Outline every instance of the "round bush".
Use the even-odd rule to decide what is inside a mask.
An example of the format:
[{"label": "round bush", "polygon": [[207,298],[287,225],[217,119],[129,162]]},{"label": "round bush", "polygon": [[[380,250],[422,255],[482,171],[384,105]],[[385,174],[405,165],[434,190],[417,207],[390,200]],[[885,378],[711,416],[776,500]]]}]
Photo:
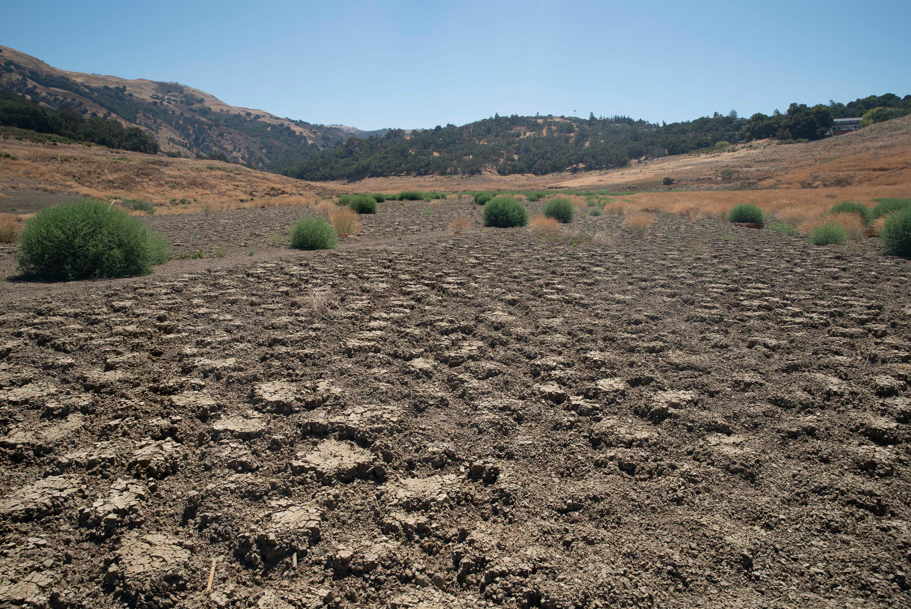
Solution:
[{"label": "round bush", "polygon": [[547,217],[555,219],[564,224],[572,223],[575,210],[571,201],[564,198],[555,198],[550,200],[544,205],[543,214]]},{"label": "round bush", "polygon": [[525,206],[512,197],[504,196],[498,196],[484,204],[483,215],[485,226],[506,228],[527,225],[528,221],[528,212]]},{"label": "round bush", "polygon": [[880,234],[880,239],[884,255],[893,255],[911,259],[911,206],[901,211],[896,212],[887,216],[884,227]]},{"label": "round bush", "polygon": [[348,205],[353,210],[358,214],[377,214],[377,201],[371,195],[358,195],[351,200]]},{"label": "round bush", "polygon": [[835,205],[830,209],[830,213],[854,213],[858,215],[863,219],[864,225],[869,225],[874,219],[872,210],[865,205],[853,202],[843,202]]},{"label": "round bush", "polygon": [[811,231],[809,239],[814,245],[842,244],[846,242],[848,238],[846,231],[841,227],[835,224],[825,224],[815,228]]},{"label": "round bush", "polygon": [[474,200],[476,204],[481,205],[485,205],[489,201],[493,199],[493,196],[489,193],[475,193],[474,196]]},{"label": "round bush", "polygon": [[27,222],[20,236],[18,261],[24,277],[45,280],[70,280],[135,276],[150,273],[152,265],[165,263],[170,255],[169,246],[163,238],[149,229],[138,219],[117,208],[112,208],[105,202],[89,199],[82,199],[54,207],[43,209]]},{"label": "round bush", "polygon": [[307,250],[334,249],[337,244],[337,234],[335,228],[324,218],[317,216],[303,216],[294,226],[291,231],[290,248]]},{"label": "round bush", "polygon": [[734,223],[746,223],[756,224],[764,222],[764,214],[760,208],[751,204],[742,204],[734,207],[730,210],[727,216],[727,221]]},{"label": "round bush", "polygon": [[879,218],[891,213],[911,208],[911,199],[905,199],[886,198],[882,199],[877,199],[879,202],[877,206],[873,209],[873,214],[875,218]]},{"label": "round bush", "polygon": [[375,193],[371,195],[378,203],[380,203],[385,202],[386,198],[386,195],[381,193]]}]

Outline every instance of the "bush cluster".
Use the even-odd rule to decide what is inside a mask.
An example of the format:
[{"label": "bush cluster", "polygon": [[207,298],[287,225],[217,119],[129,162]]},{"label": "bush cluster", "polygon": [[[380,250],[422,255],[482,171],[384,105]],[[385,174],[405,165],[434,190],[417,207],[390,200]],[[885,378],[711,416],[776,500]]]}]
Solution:
[{"label": "bush cluster", "polygon": [[869,226],[874,218],[873,211],[865,205],[853,202],[842,202],[835,205],[830,209],[830,213],[853,213],[859,215],[862,219],[865,225]]},{"label": "bush cluster", "polygon": [[42,210],[27,222],[21,234],[18,261],[23,274],[26,278],[53,281],[134,276],[150,273],[152,265],[165,263],[170,257],[170,247],[161,236],[147,228],[139,219],[100,200],[81,199]]},{"label": "bush cluster", "polygon": [[484,204],[483,217],[485,226],[505,228],[528,225],[528,212],[525,206],[512,197],[506,196],[499,196],[488,201]]},{"label": "bush cluster", "polygon": [[337,244],[337,234],[335,228],[325,219],[319,216],[304,216],[292,227],[290,239],[290,248],[307,250],[334,249]]},{"label": "bush cluster", "polygon": [[741,204],[732,208],[728,213],[727,218],[728,222],[735,223],[745,223],[758,224],[764,222],[764,214],[760,208],[751,204]]},{"label": "bush cluster", "polygon": [[564,224],[572,223],[575,210],[571,200],[564,198],[555,198],[550,200],[544,205],[543,214],[547,217],[555,219]]},{"label": "bush cluster", "polygon": [[815,227],[811,232],[809,238],[812,243],[819,246],[833,244],[843,244],[848,240],[848,236],[844,228],[835,224],[828,223]]},{"label": "bush cluster", "polygon": [[884,255],[893,255],[911,259],[911,205],[903,210],[892,213],[886,218],[884,227],[880,234],[880,239]]},{"label": "bush cluster", "polygon": [[398,194],[396,198],[400,201],[409,200],[413,200],[415,201],[420,200],[424,200],[424,193],[417,191],[405,191]]},{"label": "bush cluster", "polygon": [[475,193],[473,198],[476,204],[481,205],[485,205],[489,201],[493,199],[493,195],[489,193]]},{"label": "bush cluster", "polygon": [[911,199],[883,198],[875,199],[879,203],[873,210],[873,214],[875,218],[879,218],[891,213],[901,211],[905,209],[911,208]]},{"label": "bush cluster", "polygon": [[376,201],[376,202],[381,203],[386,201],[386,195],[382,193],[375,193],[371,195]]}]

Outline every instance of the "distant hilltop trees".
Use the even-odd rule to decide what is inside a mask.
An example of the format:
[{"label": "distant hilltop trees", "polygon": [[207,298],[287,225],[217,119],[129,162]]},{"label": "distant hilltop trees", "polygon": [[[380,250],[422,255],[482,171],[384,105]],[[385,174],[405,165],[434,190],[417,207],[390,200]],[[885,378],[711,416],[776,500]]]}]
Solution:
[{"label": "distant hilltop trees", "polygon": [[563,171],[607,169],[625,166],[632,159],[654,158],[705,150],[725,149],[729,144],[767,138],[778,138],[785,141],[821,139],[829,133],[835,118],[863,116],[868,123],[911,113],[911,95],[902,98],[887,94],[862,99],[846,104],[817,105],[792,104],[784,115],[777,111],[770,116],[759,113],[745,120],[734,109],[725,115],[718,113],[691,121],[660,125],[623,116],[598,118],[591,112],[588,118],[498,116],[458,127],[449,125],[413,132],[408,138],[403,130],[391,129],[384,136],[349,140],[334,150],[325,151],[285,166],[280,173],[305,180],[350,180],[397,175],[474,175],[491,169],[502,175],[529,173],[539,175]]}]

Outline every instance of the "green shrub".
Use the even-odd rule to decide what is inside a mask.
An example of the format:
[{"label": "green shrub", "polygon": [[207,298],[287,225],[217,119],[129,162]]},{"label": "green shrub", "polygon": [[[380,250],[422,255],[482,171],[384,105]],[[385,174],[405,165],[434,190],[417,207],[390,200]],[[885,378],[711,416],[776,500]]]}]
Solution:
[{"label": "green shrub", "polygon": [[493,196],[489,193],[475,193],[473,197],[476,204],[481,205],[485,205],[489,201],[493,199]]},{"label": "green shrub", "polygon": [[531,192],[526,194],[527,200],[532,202],[546,199],[549,193],[543,192]]},{"label": "green shrub", "polygon": [[727,216],[728,222],[737,223],[762,223],[764,220],[764,215],[761,209],[754,205],[750,204],[742,204],[736,206],[730,210]]},{"label": "green shrub", "polygon": [[483,215],[485,226],[506,228],[527,225],[528,221],[528,212],[525,206],[512,197],[506,196],[499,196],[488,201],[484,204]]},{"label": "green shrub", "polygon": [[884,227],[880,234],[880,239],[883,251],[887,255],[893,255],[911,259],[911,205],[903,210],[893,213],[886,218]]},{"label": "green shrub", "polygon": [[593,207],[589,208],[589,215],[592,216],[601,216],[602,214],[602,209],[597,207]]},{"label": "green shrub", "polygon": [[338,196],[337,204],[340,206],[349,206],[351,203],[358,195],[347,194],[343,194]]},{"label": "green shrub", "polygon": [[348,206],[358,214],[377,214],[377,202],[371,195],[358,195],[349,202]]},{"label": "green shrub", "polygon": [[835,205],[830,209],[830,213],[857,213],[863,220],[865,225],[869,225],[873,220],[873,211],[865,205],[853,202],[842,202]]},{"label": "green shrub", "polygon": [[425,193],[425,200],[439,200],[446,199],[447,195],[442,193],[436,192],[432,192],[428,193]]},{"label": "green shrub", "polygon": [[401,201],[408,200],[416,201],[424,199],[424,193],[417,191],[405,191],[397,194],[397,199]]},{"label": "green shrub", "polygon": [[66,204],[41,210],[28,221],[20,236],[19,265],[26,278],[46,280],[70,280],[132,276],[147,274],[153,265],[166,262],[170,255],[169,246],[163,238],[149,229],[137,218],[104,202],[90,199],[81,199]]},{"label": "green shrub", "polygon": [[304,216],[292,227],[290,242],[290,248],[307,250],[328,249],[334,249],[337,244],[337,234],[335,228],[325,219],[319,216]]},{"label": "green shrub", "polygon": [[547,217],[555,219],[564,224],[572,223],[574,215],[574,207],[572,203],[569,199],[561,198],[555,198],[550,200],[544,205],[543,214]]},{"label": "green shrub", "polygon": [[768,225],[767,229],[777,232],[791,236],[795,236],[799,234],[799,231],[790,225],[786,223],[782,222],[779,222]]},{"label": "green shrub", "polygon": [[824,224],[813,229],[809,237],[810,241],[816,245],[841,244],[845,243],[848,239],[847,233],[842,227],[835,224]]},{"label": "green shrub", "polygon": [[371,195],[378,203],[386,202],[385,201],[386,199],[386,195],[381,193],[375,193]]},{"label": "green shrub", "polygon": [[911,199],[883,198],[879,198],[875,200],[879,203],[873,210],[873,214],[875,218],[881,217],[893,212],[897,212],[911,207]]}]

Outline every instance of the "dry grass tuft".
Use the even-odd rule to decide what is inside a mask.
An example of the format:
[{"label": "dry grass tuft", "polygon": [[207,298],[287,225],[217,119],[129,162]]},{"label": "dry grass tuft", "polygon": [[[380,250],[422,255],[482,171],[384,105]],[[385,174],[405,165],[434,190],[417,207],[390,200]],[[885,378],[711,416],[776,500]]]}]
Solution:
[{"label": "dry grass tuft", "polygon": [[316,211],[324,216],[329,217],[332,212],[339,208],[334,202],[328,201],[321,201],[316,207]]},{"label": "dry grass tuft", "polygon": [[529,222],[529,228],[534,233],[549,236],[555,236],[560,232],[561,226],[560,222],[553,218],[546,217],[542,215],[536,215],[531,218]]},{"label": "dry grass tuft", "polygon": [[627,216],[623,222],[623,226],[629,229],[638,240],[645,236],[647,230],[654,224],[655,218],[653,215],[645,213],[634,213]]},{"label": "dry grass tuft", "polygon": [[356,212],[347,207],[337,207],[329,213],[329,220],[338,234],[339,238],[344,238],[358,235],[361,231],[362,225]]},{"label": "dry grass tuft", "polygon": [[870,227],[871,235],[875,237],[878,237],[885,227],[885,217],[880,217],[873,222]]},{"label": "dry grass tuft", "polygon": [[866,227],[862,219],[857,213],[849,212],[839,212],[828,215],[828,221],[837,225],[844,229],[847,234],[849,239],[856,241],[860,241],[864,239]]},{"label": "dry grass tuft", "polygon": [[0,214],[0,243],[9,244],[17,242],[22,228],[22,219],[16,215],[10,214]]},{"label": "dry grass tuft", "polygon": [[468,217],[460,215],[460,216],[455,217],[449,225],[449,231],[454,234],[460,234],[474,226],[474,222]]}]

